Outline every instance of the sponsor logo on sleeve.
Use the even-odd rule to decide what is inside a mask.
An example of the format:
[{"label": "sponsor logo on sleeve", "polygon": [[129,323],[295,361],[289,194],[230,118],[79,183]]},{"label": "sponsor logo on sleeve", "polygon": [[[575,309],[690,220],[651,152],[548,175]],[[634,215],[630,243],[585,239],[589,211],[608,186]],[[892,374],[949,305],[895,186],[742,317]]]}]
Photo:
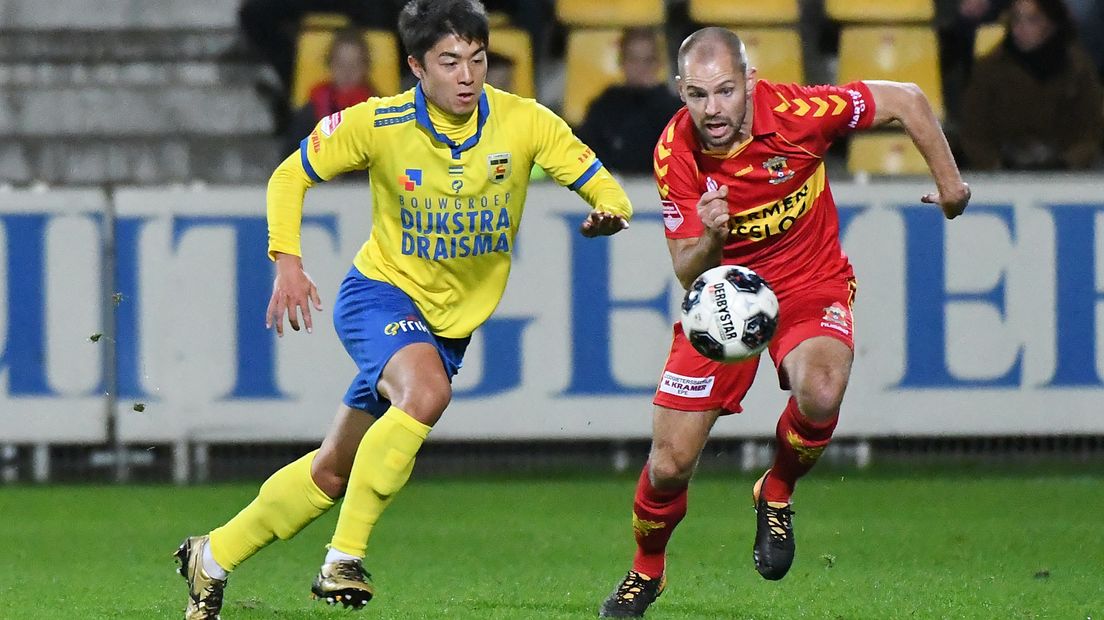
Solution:
[{"label": "sponsor logo on sleeve", "polygon": [[674,232],[682,225],[684,218],[682,214],[674,202],[669,200],[661,200],[662,208],[662,215],[665,227],[670,231]]},{"label": "sponsor logo on sleeve", "polygon": [[853,129],[856,128],[860,120],[862,113],[865,112],[866,108],[865,100],[861,92],[850,88],[847,92],[851,98],[853,110],[851,119],[848,123],[848,127]]},{"label": "sponsor logo on sleeve", "polygon": [[313,130],[310,135],[310,141],[313,152],[317,154],[320,150],[321,145],[319,136],[317,130]]},{"label": "sponsor logo on sleeve", "polygon": [[691,377],[665,371],[660,382],[659,391],[687,398],[704,398],[710,396],[715,379],[715,376],[701,377]]},{"label": "sponsor logo on sleeve", "polygon": [[331,136],[332,134],[342,122],[342,112],[338,111],[322,119],[320,125],[320,129],[323,135],[327,137]]}]

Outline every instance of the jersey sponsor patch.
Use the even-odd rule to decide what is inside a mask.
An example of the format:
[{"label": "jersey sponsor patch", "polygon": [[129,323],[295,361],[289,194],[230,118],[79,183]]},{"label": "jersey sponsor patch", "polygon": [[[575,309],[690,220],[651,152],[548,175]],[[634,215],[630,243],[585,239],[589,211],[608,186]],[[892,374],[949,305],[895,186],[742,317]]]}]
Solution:
[{"label": "jersey sponsor patch", "polygon": [[332,134],[342,122],[342,112],[338,111],[322,119],[320,126],[322,134],[327,137],[331,136]]},{"label": "jersey sponsor patch", "polygon": [[662,216],[665,227],[670,231],[674,232],[681,226],[684,221],[684,217],[673,201],[661,200],[662,208]]},{"label": "jersey sponsor patch", "polygon": [[852,100],[852,107],[853,111],[852,116],[848,123],[848,127],[852,129],[856,128],[859,123],[862,114],[866,109],[865,99],[860,91],[853,89],[849,89],[847,92]]},{"label": "jersey sponsor patch", "polygon": [[715,380],[715,376],[701,377],[690,377],[677,374],[665,370],[660,382],[659,391],[687,398],[704,398],[710,396]]}]

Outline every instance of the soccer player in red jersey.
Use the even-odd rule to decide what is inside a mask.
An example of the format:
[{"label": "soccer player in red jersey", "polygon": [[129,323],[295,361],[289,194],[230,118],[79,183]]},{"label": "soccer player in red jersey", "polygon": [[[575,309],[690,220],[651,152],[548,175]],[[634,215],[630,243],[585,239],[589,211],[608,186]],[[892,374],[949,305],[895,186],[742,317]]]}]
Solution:
[{"label": "soccer player in red jersey", "polygon": [[[680,94],[686,105],[668,124],[655,147],[655,177],[662,201],[665,230],[676,276],[686,288],[705,270],[721,264],[741,264],[754,270],[770,284],[780,301],[780,322],[768,351],[777,368],[780,386],[790,391],[790,400],[778,420],[774,464],[753,486],[758,525],[752,554],[758,572],[769,581],[783,578],[791,566],[795,550],[790,505],[795,482],[810,470],[829,442],[836,425],[853,358],[852,303],[856,287],[852,268],[839,242],[838,215],[827,180],[823,156],[833,141],[849,133],[899,120],[925,158],[938,190],[920,199],[940,207],[948,219],[961,215],[970,197],[937,120],[923,92],[913,84],[863,80],[839,86],[804,86],[776,84],[756,79],[754,69],[748,69],[741,40],[727,29],[711,27],[694,32],[681,45],[678,57]],[[687,512],[687,486],[711,428],[720,415],[741,412],[741,401],[754,379],[759,359],[724,365],[696,353],[676,323],[669,355],[654,401],[652,449],[636,486],[632,520],[637,547],[631,570],[600,608],[600,617],[640,617],[662,591],[666,581],[665,551],[672,532]]]}]

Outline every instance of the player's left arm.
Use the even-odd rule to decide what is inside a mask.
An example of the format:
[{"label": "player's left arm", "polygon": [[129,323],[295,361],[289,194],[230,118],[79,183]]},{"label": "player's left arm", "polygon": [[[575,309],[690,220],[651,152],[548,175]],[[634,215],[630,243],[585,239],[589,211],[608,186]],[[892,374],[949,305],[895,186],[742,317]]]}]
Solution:
[{"label": "player's left arm", "polygon": [[948,219],[952,219],[964,212],[971,195],[970,188],[963,180],[941,127],[923,91],[916,84],[887,81],[863,81],[872,94],[874,105],[874,118],[871,126],[881,126],[893,121],[900,122],[924,158],[935,180],[937,191],[921,197],[922,202],[939,205]]},{"label": "player's left arm", "polygon": [[612,235],[628,227],[632,214],[632,205],[625,191],[602,164],[593,151],[575,136],[566,122],[540,104],[535,104],[533,125],[534,160],[560,184],[578,193],[593,209],[579,227],[582,235],[589,237]]}]

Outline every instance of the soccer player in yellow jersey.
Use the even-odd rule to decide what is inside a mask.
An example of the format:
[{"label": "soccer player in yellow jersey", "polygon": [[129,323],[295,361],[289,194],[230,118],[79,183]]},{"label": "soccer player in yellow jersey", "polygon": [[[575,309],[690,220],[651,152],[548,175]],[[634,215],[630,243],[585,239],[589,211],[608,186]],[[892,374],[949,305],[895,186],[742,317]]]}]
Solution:
[{"label": "soccer player in yellow jersey", "polygon": [[373,228],[339,289],[333,313],[336,330],[359,370],[321,447],[273,474],[261,487],[257,498],[227,523],[207,535],[187,538],[176,554],[190,591],[186,619],[218,618],[227,574],[273,540],[290,538],[344,497],[336,530],[311,591],[322,600],[360,608],[374,595],[362,562],[373,525],[410,476],[416,454],[451,399],[451,378],[458,370],[471,335],[492,313],[504,291],[532,164],[539,164],[553,179],[577,192],[594,208],[579,228],[584,236],[611,235],[627,227],[632,207],[622,188],[564,122],[540,104],[484,85],[489,23],[479,0],[410,0],[399,17],[399,32],[418,86],[395,97],[371,99],[322,120],[273,174],[268,187],[269,255],[276,263],[276,278],[266,320],[282,336],[285,313],[293,330],[312,329],[311,305],[321,310],[319,292],[304,270],[300,249],[300,222],[305,191],[314,184],[350,170],[370,170]]}]

